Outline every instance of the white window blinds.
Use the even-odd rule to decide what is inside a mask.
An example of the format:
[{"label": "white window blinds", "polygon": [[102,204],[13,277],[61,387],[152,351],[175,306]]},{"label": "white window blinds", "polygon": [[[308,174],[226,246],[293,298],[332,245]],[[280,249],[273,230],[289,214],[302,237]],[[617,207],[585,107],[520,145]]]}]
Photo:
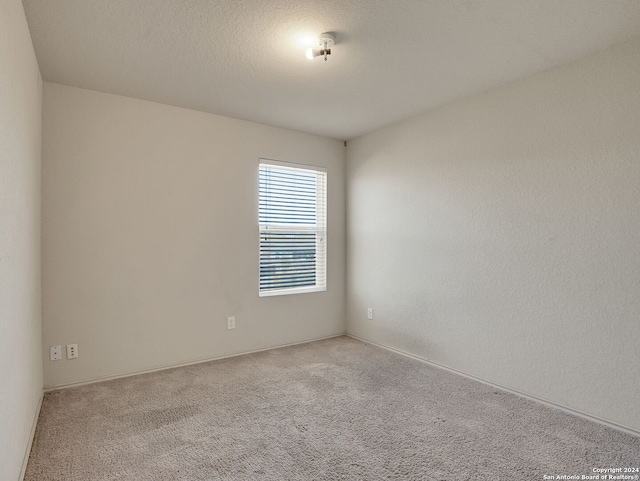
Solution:
[{"label": "white window blinds", "polygon": [[326,169],[262,160],[259,167],[259,228],[260,232],[259,281],[259,290],[260,296],[309,292],[326,290]]}]

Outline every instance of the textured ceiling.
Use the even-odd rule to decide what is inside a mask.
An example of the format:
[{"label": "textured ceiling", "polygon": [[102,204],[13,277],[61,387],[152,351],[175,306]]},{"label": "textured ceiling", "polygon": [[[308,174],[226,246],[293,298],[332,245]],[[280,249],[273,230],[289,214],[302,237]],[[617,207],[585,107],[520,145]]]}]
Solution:
[{"label": "textured ceiling", "polygon": [[[23,0],[42,76],[48,81],[189,108],[347,140],[463,96],[543,70],[640,35],[640,0],[325,0],[319,1],[293,0]],[[304,38],[326,31],[335,32],[337,42],[328,61],[306,59]]]}]

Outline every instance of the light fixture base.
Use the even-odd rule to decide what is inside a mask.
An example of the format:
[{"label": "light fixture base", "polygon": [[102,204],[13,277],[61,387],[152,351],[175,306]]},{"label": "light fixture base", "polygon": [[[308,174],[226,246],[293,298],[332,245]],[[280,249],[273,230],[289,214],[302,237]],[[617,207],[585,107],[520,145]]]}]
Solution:
[{"label": "light fixture base", "polygon": [[333,34],[326,32],[328,33],[323,33],[319,35],[318,40],[318,46],[325,48],[325,42],[326,44],[326,48],[331,48],[335,43],[335,37]]}]

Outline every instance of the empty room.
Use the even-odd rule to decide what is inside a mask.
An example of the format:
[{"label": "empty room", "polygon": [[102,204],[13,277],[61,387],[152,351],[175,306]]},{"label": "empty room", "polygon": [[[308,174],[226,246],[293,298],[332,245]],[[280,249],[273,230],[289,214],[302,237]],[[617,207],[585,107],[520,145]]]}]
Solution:
[{"label": "empty room", "polygon": [[0,0],[0,481],[425,480],[640,480],[640,0]]}]

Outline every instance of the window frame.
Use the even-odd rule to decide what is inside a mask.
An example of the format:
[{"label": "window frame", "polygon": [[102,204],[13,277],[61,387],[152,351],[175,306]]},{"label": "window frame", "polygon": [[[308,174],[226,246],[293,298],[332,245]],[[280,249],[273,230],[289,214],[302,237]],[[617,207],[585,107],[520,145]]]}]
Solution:
[{"label": "window frame", "polygon": [[[328,176],[326,167],[288,162],[264,158],[260,158],[258,168],[258,202],[258,286],[259,297],[267,297],[300,294],[316,292],[323,292],[327,290],[327,237],[328,233],[327,218],[327,209],[328,199],[327,180]],[[271,166],[277,169],[279,167],[285,170],[293,171],[297,170],[322,176],[323,185],[320,189],[316,184],[316,222],[315,227],[307,226],[302,227],[294,224],[280,224],[272,227],[260,223],[260,205],[261,197],[260,174],[262,166]],[[315,264],[315,270],[316,286],[290,287],[275,289],[261,290],[261,269],[262,257],[261,248],[262,238],[265,232],[299,233],[304,232],[316,233],[316,252],[321,252],[320,256],[323,258],[321,265]],[[318,259],[318,253],[315,258]]]}]

